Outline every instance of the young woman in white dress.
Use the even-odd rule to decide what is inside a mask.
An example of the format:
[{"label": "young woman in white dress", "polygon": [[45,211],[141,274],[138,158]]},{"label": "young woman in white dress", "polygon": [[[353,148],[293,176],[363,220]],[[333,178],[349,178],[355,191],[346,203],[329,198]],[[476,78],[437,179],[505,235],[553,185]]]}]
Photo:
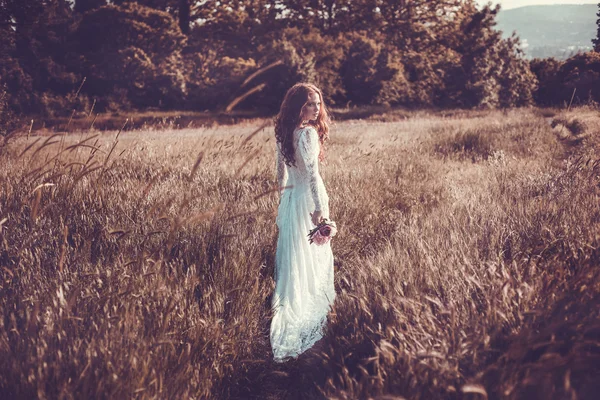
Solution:
[{"label": "young woman in white dress", "polygon": [[275,265],[275,291],[272,298],[273,316],[270,329],[270,340],[275,361],[281,362],[296,357],[311,347],[321,338],[329,310],[335,299],[333,257],[330,242],[322,245],[310,244],[307,235],[324,218],[329,219],[329,199],[319,172],[319,162],[323,157],[323,144],[328,138],[330,118],[324,104],[321,91],[314,85],[302,83],[293,86],[287,92],[275,121],[275,133],[277,145],[277,176],[280,189],[280,199],[277,218],[278,236]]}]

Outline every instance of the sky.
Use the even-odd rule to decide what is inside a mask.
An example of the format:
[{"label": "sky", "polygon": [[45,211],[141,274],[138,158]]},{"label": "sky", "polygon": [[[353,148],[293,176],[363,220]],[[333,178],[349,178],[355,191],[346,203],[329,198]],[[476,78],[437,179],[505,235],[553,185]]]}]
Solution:
[{"label": "sky", "polygon": [[[503,9],[507,9],[514,8],[531,5],[556,4],[595,4],[599,2],[599,0],[535,0],[492,0],[491,2],[494,4],[500,3]],[[486,4],[489,0],[476,0],[481,5]]]}]

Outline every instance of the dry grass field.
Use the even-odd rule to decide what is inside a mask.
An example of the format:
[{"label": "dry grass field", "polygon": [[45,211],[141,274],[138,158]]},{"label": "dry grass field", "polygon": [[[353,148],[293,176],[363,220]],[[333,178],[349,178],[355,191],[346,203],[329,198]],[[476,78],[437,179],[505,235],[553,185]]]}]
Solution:
[{"label": "dry grass field", "polygon": [[275,176],[273,128],[256,121],[231,126],[163,131],[87,132],[18,138],[0,158],[0,397],[7,399],[166,399],[203,398],[229,399],[593,399],[600,389],[600,114],[591,108],[553,114],[533,109],[489,112],[459,112],[445,116],[423,113],[339,122],[333,128],[322,173],[331,201],[331,215],[341,230],[333,242],[337,298],[324,339],[297,360],[283,365],[272,363],[268,335],[276,238],[275,214],[278,201]]}]

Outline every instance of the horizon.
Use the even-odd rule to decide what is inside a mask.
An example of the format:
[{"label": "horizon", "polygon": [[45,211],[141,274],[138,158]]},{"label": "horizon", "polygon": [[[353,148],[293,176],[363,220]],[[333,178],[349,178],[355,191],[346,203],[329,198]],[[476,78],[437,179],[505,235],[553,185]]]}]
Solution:
[{"label": "horizon", "polygon": [[501,0],[497,1],[483,0],[477,0],[478,5],[482,6],[488,3],[496,4],[500,4],[503,10],[518,8],[535,5],[572,5],[593,4],[597,4],[599,0]]}]

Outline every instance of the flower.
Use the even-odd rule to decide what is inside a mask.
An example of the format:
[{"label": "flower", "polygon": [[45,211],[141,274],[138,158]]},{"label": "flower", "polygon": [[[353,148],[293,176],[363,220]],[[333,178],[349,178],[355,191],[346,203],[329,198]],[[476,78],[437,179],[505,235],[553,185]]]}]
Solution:
[{"label": "flower", "polygon": [[314,243],[318,245],[322,245],[327,243],[331,238],[336,235],[337,231],[337,227],[334,221],[330,221],[326,219],[323,219],[316,228],[312,229],[308,234],[309,242],[310,244]]}]

